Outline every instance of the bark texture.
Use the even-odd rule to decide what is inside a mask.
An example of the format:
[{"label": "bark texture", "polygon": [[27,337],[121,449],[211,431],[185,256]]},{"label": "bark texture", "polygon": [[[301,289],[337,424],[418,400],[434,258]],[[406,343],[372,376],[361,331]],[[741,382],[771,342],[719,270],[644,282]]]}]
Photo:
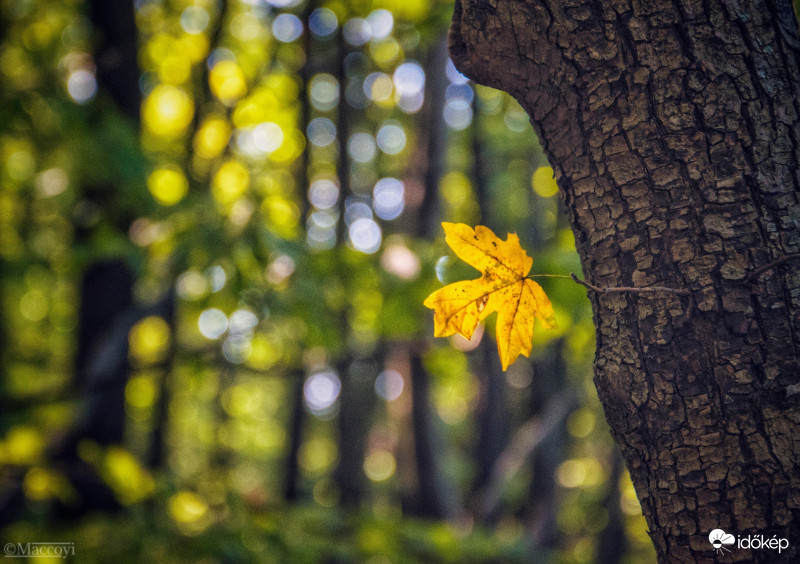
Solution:
[{"label": "bark texture", "polygon": [[800,250],[800,76],[796,21],[787,26],[787,0],[596,0],[457,0],[449,46],[457,67],[475,80],[511,92],[529,113],[554,168],[573,227],[586,279],[599,286],[666,286],[689,289],[690,294],[591,294],[598,337],[594,380],[613,433],[629,467],[661,562],[715,562],[707,534],[718,527],[740,538],[749,534],[790,539],[789,551],[733,549],[725,560],[766,562],[799,561],[800,552],[800,260],[787,261],[750,280],[752,271]]}]

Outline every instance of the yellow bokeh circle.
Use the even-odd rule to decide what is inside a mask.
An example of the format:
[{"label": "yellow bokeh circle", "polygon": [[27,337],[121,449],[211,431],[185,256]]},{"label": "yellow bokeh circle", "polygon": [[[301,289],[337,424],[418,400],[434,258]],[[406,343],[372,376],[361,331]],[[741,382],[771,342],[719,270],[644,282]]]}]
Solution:
[{"label": "yellow bokeh circle", "polygon": [[192,121],[194,114],[194,104],[192,98],[183,90],[174,86],[160,85],[152,90],[145,100],[142,107],[142,115],[145,127],[154,134],[162,137],[171,138],[180,136]]},{"label": "yellow bokeh circle", "polygon": [[231,105],[244,96],[247,92],[247,86],[244,74],[240,67],[234,61],[222,61],[213,66],[209,76],[209,81],[211,89],[215,96],[222,102],[227,105]]},{"label": "yellow bokeh circle", "polygon": [[535,192],[540,196],[545,198],[555,196],[558,192],[558,187],[554,175],[553,169],[549,166],[537,168],[532,177],[532,186]]},{"label": "yellow bokeh circle", "polygon": [[221,204],[231,204],[244,195],[248,188],[250,177],[248,169],[238,161],[230,160],[222,164],[213,177],[211,189],[213,197]]},{"label": "yellow bokeh circle", "polygon": [[196,154],[203,158],[211,159],[216,157],[222,153],[227,146],[230,139],[231,132],[231,128],[226,120],[219,118],[211,118],[206,120],[198,130],[193,143]]},{"label": "yellow bokeh circle", "polygon": [[170,343],[171,333],[169,326],[163,318],[156,316],[149,316],[136,324],[129,333],[129,339],[130,355],[139,361],[145,363],[158,362],[166,357]]},{"label": "yellow bokeh circle", "polygon": [[382,450],[378,450],[369,454],[365,459],[363,465],[364,472],[370,480],[379,482],[389,479],[395,473],[396,463],[394,456],[389,452]]},{"label": "yellow bokeh circle", "polygon": [[159,204],[166,206],[170,206],[176,204],[184,198],[188,192],[189,186],[188,181],[180,168],[173,166],[166,166],[154,170],[147,179],[147,188]]}]

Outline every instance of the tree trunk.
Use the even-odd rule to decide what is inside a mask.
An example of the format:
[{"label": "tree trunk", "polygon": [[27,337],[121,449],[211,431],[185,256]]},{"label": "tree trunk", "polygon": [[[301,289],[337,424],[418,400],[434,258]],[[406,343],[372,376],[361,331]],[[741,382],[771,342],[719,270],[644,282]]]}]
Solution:
[{"label": "tree trunk", "polygon": [[797,29],[788,0],[755,1],[691,0],[581,2],[457,0],[450,41],[451,53],[460,70],[474,79],[512,93],[528,111],[555,170],[573,228],[586,279],[599,286],[667,286],[689,290],[689,296],[661,293],[590,293],[597,332],[595,383],[614,437],[622,448],[661,562],[715,561],[708,534],[718,527],[740,539],[747,535],[787,538],[791,546],[785,550],[731,548],[730,561],[775,562],[800,558],[800,260],[787,260],[754,277],[757,269],[800,251],[800,117],[800,77]]},{"label": "tree trunk", "polygon": [[424,366],[420,354],[413,354],[411,361],[412,421],[414,432],[414,444],[418,489],[416,499],[412,500],[407,512],[414,516],[433,519],[454,519],[459,511],[455,506],[455,499],[444,480],[441,465],[441,440],[435,426],[435,414],[431,406],[429,375]]},{"label": "tree trunk", "polygon": [[376,372],[376,363],[369,359],[358,359],[339,363],[338,370],[341,381],[340,406],[338,419],[339,429],[339,459],[334,478],[339,488],[341,505],[350,508],[358,508],[368,492],[368,486],[363,468],[374,403],[373,383]]},{"label": "tree trunk", "polygon": [[293,403],[291,421],[289,428],[289,449],[287,454],[284,481],[284,498],[289,503],[294,503],[300,500],[300,488],[301,472],[299,462],[299,456],[302,443],[304,422],[305,418],[304,393],[305,375],[301,370],[291,372],[291,379],[293,383],[292,399]]},{"label": "tree trunk", "polygon": [[141,91],[139,85],[138,58],[138,31],[136,26],[134,2],[127,1],[119,2],[106,2],[102,0],[90,0],[89,5],[89,15],[95,30],[95,59],[98,82],[127,116],[138,123],[141,99]]},{"label": "tree trunk", "polygon": [[[443,438],[436,427],[438,418],[433,408],[430,389],[431,377],[423,363],[424,352],[412,341],[403,344],[410,361],[411,406],[411,427],[413,432],[415,491],[403,500],[404,510],[407,514],[418,517],[438,519],[455,519],[462,511],[458,493],[448,483],[443,471]],[[448,82],[445,73],[447,58],[447,38],[443,35],[430,43],[424,58],[425,80],[424,105],[417,124],[422,132],[412,168],[420,178],[424,191],[424,196],[419,206],[415,207],[410,232],[415,237],[429,239],[436,237],[440,230],[440,198],[439,185],[444,167],[446,152],[447,129],[443,116],[446,89]]]},{"label": "tree trunk", "polygon": [[[469,354],[471,370],[479,381],[480,391],[476,417],[476,430],[477,438],[473,457],[476,465],[476,473],[471,490],[480,497],[490,484],[497,461],[508,444],[509,430],[507,392],[507,385],[500,366],[495,343],[488,335],[484,335],[478,347]],[[499,517],[499,504],[494,504],[492,512],[486,513],[478,509],[478,521],[485,525],[495,525]]]},{"label": "tree trunk", "polygon": [[540,354],[533,362],[533,372],[536,384],[532,391],[531,404],[533,416],[544,420],[547,413],[552,413],[553,403],[559,401],[562,396],[569,398],[567,408],[556,412],[557,416],[551,423],[552,429],[534,451],[532,459],[533,479],[528,491],[529,505],[527,512],[528,529],[537,548],[556,549],[559,544],[559,530],[557,522],[557,514],[560,508],[558,486],[556,475],[558,467],[564,460],[569,438],[566,426],[567,417],[576,407],[571,392],[565,391],[567,384],[567,373],[565,343],[563,339],[559,339]]},{"label": "tree trunk", "polygon": [[417,234],[432,240],[440,234],[440,207],[439,185],[445,166],[445,161],[447,134],[446,124],[443,117],[446,96],[447,80],[444,70],[447,62],[447,46],[446,39],[443,35],[442,38],[432,43],[426,55],[425,67],[424,122],[419,129],[425,132],[426,156],[423,182],[424,188],[424,197],[418,211]]},{"label": "tree trunk", "polygon": [[603,504],[608,513],[608,523],[599,534],[595,556],[595,564],[618,564],[622,562],[627,548],[628,542],[625,530],[625,519],[620,506],[620,480],[623,473],[623,462],[619,452],[615,448],[612,457],[610,474],[607,483],[607,492]]}]

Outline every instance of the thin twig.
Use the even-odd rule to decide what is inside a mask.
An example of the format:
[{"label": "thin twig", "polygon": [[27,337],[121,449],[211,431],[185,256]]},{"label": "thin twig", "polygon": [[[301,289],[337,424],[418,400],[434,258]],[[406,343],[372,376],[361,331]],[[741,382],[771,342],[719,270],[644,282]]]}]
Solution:
[{"label": "thin twig", "polygon": [[572,280],[585,287],[599,294],[616,293],[670,293],[682,295],[690,295],[689,289],[681,289],[662,286],[634,287],[609,287],[605,288],[594,285],[584,280],[579,279],[574,273],[571,273]]},{"label": "thin twig", "polygon": [[554,278],[558,278],[571,279],[571,276],[562,275],[548,274],[534,274],[526,276],[526,278],[538,278],[543,277]]},{"label": "thin twig", "polygon": [[800,253],[796,253],[785,255],[777,260],[759,268],[753,271],[749,276],[750,281],[754,281],[764,273],[774,268],[791,260],[800,259]]}]

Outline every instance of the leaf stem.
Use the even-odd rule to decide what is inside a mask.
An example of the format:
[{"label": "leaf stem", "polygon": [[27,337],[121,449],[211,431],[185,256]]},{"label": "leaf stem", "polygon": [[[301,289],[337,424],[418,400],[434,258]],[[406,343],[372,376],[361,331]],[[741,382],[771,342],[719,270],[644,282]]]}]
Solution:
[{"label": "leaf stem", "polygon": [[[661,292],[682,295],[689,295],[690,291],[686,289],[673,288],[662,286],[634,287],[599,287],[579,278],[572,272],[570,276],[551,274],[534,274],[526,276],[526,278],[559,278],[570,279],[592,291],[600,294],[613,293],[656,293]],[[778,259],[751,272],[748,277],[750,281],[754,282],[764,273],[789,261],[800,259],[800,253],[794,253],[785,255]]]},{"label": "leaf stem", "polygon": [[544,277],[570,279],[586,288],[599,294],[616,293],[657,293],[661,292],[682,295],[689,295],[690,291],[686,289],[673,288],[662,286],[634,287],[600,287],[578,278],[576,274],[572,273],[568,277],[567,275],[545,274],[536,274],[525,276],[530,279]]},{"label": "leaf stem", "polygon": [[579,279],[574,273],[571,273],[570,278],[577,283],[599,294],[616,293],[671,293],[681,295],[689,295],[690,293],[688,289],[673,288],[662,286],[634,287],[600,287],[592,284],[584,280]]}]

